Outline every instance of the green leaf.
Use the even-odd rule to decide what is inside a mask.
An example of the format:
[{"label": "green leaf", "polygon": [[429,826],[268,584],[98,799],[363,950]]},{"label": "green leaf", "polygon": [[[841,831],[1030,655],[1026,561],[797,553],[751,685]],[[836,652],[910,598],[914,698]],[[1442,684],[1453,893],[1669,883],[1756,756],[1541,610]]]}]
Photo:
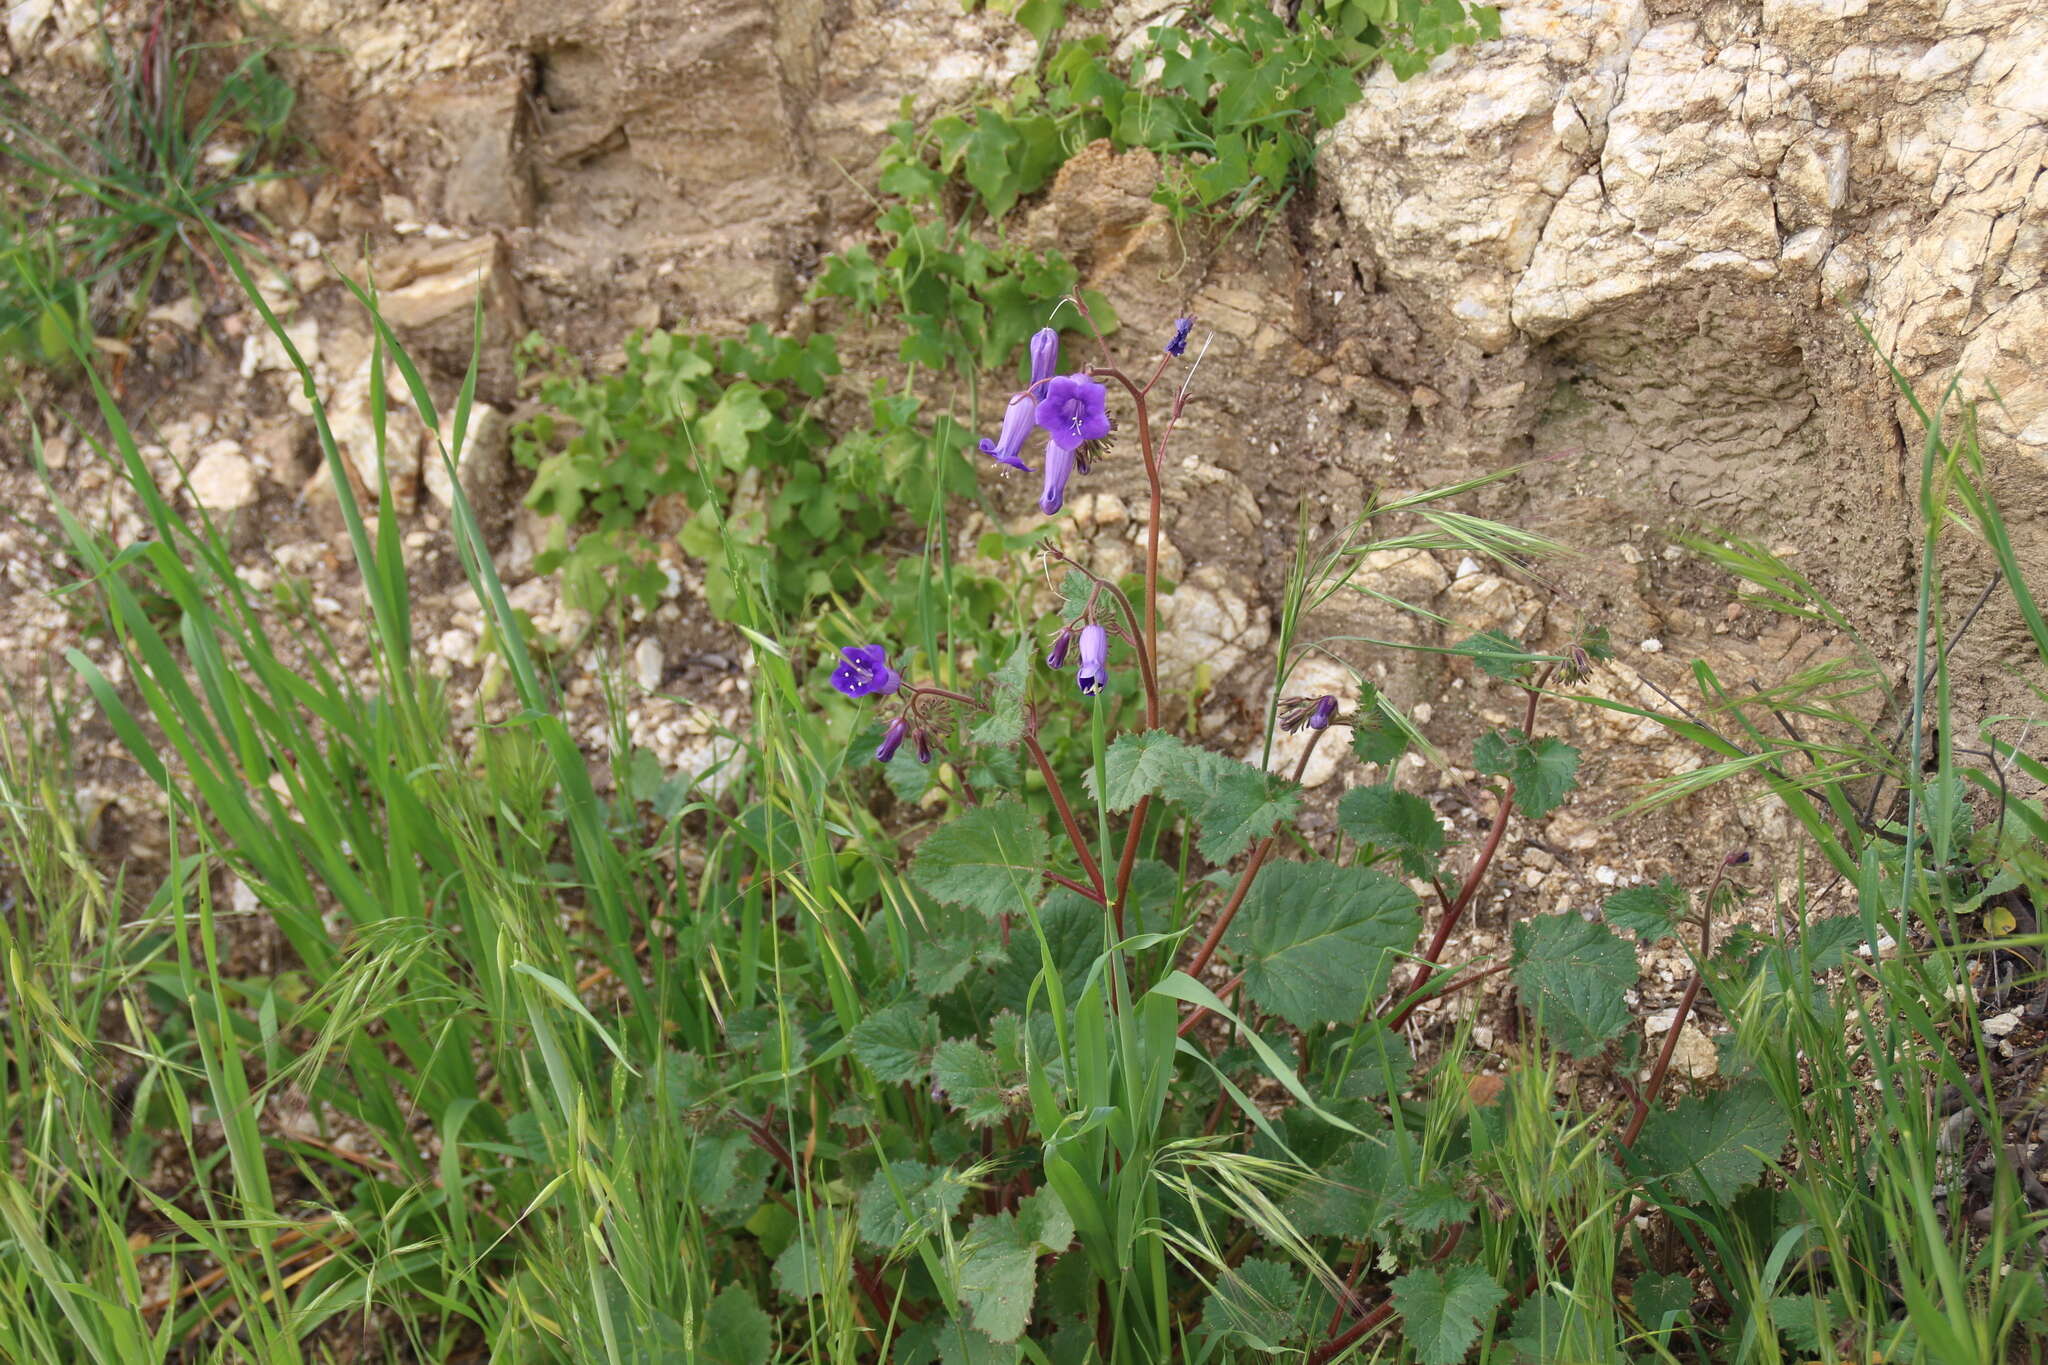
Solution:
[{"label": "green leaf", "polygon": [[1247,1260],[1234,1270],[1225,1270],[1219,1277],[1203,1311],[1203,1328],[1216,1335],[1240,1337],[1252,1348],[1267,1354],[1281,1354],[1309,1328],[1311,1317],[1302,1279],[1290,1264],[1272,1257]]},{"label": "green leaf", "polygon": [[1790,1125],[1766,1086],[1756,1081],[1703,1097],[1686,1099],[1670,1110],[1652,1115],[1631,1154],[1631,1165],[1642,1178],[1668,1182],[1681,1199],[1726,1204],[1761,1176],[1767,1160],[1775,1160],[1790,1138]]},{"label": "green leaf", "polygon": [[1694,1287],[1686,1274],[1674,1273],[1666,1275],[1646,1274],[1636,1277],[1630,1292],[1636,1315],[1645,1329],[1653,1333],[1663,1332],[1667,1318],[1685,1319],[1695,1295]]},{"label": "green leaf", "polygon": [[938,1043],[937,1023],[923,1002],[905,1001],[875,1012],[859,1024],[847,1035],[851,1052],[884,1085],[919,1081],[929,1068],[931,1053]]},{"label": "green leaf", "polygon": [[1831,1332],[1830,1316],[1826,1302],[1810,1294],[1774,1296],[1769,1302],[1768,1311],[1773,1326],[1795,1348],[1809,1352],[1819,1352],[1822,1334]]},{"label": "green leaf", "polygon": [[960,1293],[974,1327],[998,1342],[1015,1342],[1028,1326],[1036,1287],[1036,1262],[1040,1255],[1061,1252],[1073,1241],[1074,1226],[1054,1192],[1047,1188],[1021,1201],[1016,1215],[1005,1213],[979,1216],[969,1228],[959,1281]]},{"label": "green leaf", "polygon": [[1408,874],[1422,879],[1431,876],[1445,841],[1444,832],[1427,801],[1413,794],[1397,791],[1391,783],[1351,789],[1338,803],[1338,820],[1346,835],[1383,853],[1395,854]]},{"label": "green leaf", "polygon": [[720,1291],[704,1314],[705,1336],[694,1358],[708,1365],[752,1365],[774,1358],[772,1320],[746,1291],[735,1284]]},{"label": "green leaf", "polygon": [[1377,1139],[1355,1139],[1336,1160],[1320,1168],[1315,1180],[1305,1182],[1285,1207],[1288,1218],[1306,1234],[1356,1240],[1369,1238],[1380,1225],[1389,1220],[1413,1186],[1400,1154],[1390,1143]]},{"label": "green leaf", "polygon": [[1394,1211],[1395,1221],[1408,1230],[1420,1233],[1432,1233],[1470,1219],[1475,1207],[1472,1201],[1459,1197],[1446,1181],[1439,1178],[1429,1180],[1407,1192]]},{"label": "green leaf", "polygon": [[1411,946],[1421,926],[1416,897],[1405,885],[1373,869],[1284,862],[1263,867],[1226,939],[1243,971],[1245,990],[1259,1006],[1301,1028],[1355,1017],[1384,990],[1396,953]]},{"label": "green leaf", "polygon": [[889,1252],[930,1234],[957,1212],[969,1189],[950,1169],[907,1160],[893,1162],[870,1178],[856,1202],[860,1240],[878,1250]]},{"label": "green leaf", "polygon": [[1673,921],[1687,909],[1688,895],[1679,883],[1667,876],[1654,885],[1628,888],[1617,892],[1607,898],[1602,907],[1603,918],[1609,924],[1633,935],[1644,943],[1653,943],[1673,933]]},{"label": "green leaf", "polygon": [[912,951],[911,978],[918,992],[928,997],[940,996],[958,986],[977,966],[1005,964],[1010,960],[998,935],[988,933],[986,921],[973,912],[940,905],[926,912],[925,930]]},{"label": "green leaf", "polygon": [[985,745],[1007,745],[1016,743],[1023,734],[1023,705],[1035,644],[1032,639],[1021,640],[1004,664],[989,676],[989,713],[972,731],[973,742]]},{"label": "green leaf", "polygon": [[1402,1320],[1404,1334],[1422,1365],[1457,1365],[1478,1338],[1483,1320],[1489,1320],[1507,1293],[1480,1266],[1461,1263],[1445,1274],[1432,1269],[1418,1269],[1400,1277],[1391,1286],[1392,1300]]},{"label": "green leaf", "polygon": [[1499,630],[1486,630],[1469,637],[1453,648],[1452,652],[1470,657],[1486,674],[1504,680],[1513,680],[1526,676],[1541,657],[1528,654],[1515,642]]},{"label": "green leaf", "polygon": [[737,470],[749,464],[753,446],[752,434],[768,426],[773,419],[763,399],[764,390],[750,383],[738,382],[727,388],[716,405],[700,419],[699,430],[706,445],[728,468]]},{"label": "green leaf", "polygon": [[1106,752],[1101,776],[1091,769],[1086,782],[1111,810],[1126,810],[1146,795],[1160,795],[1187,808],[1202,832],[1197,846],[1203,857],[1215,863],[1227,862],[1299,809],[1300,788],[1250,765],[1190,744],[1160,730],[1120,736]]},{"label": "green leaf", "polygon": [[1474,749],[1475,767],[1484,774],[1506,774],[1514,784],[1516,804],[1527,817],[1538,820],[1560,805],[1564,796],[1574,788],[1579,758],[1578,750],[1556,738],[1531,740],[1518,729],[1483,734]]},{"label": "green leaf", "polygon": [[1047,836],[1035,816],[1018,800],[1000,800],[963,813],[928,837],[918,849],[911,870],[913,879],[938,899],[981,911],[991,919],[1036,903],[1048,851]]},{"label": "green leaf", "polygon": [[773,1265],[773,1278],[777,1288],[786,1296],[797,1300],[825,1294],[828,1280],[817,1246],[810,1236],[800,1234],[776,1259]]},{"label": "green leaf", "polygon": [[1374,690],[1362,698],[1354,714],[1351,743],[1354,752],[1361,761],[1369,764],[1390,765],[1409,748],[1410,738],[1406,731],[1389,717]]},{"label": "green leaf", "polygon": [[934,1082],[970,1127],[987,1127],[1002,1120],[1007,1113],[1007,1102],[994,1057],[973,1041],[955,1039],[940,1043],[934,1052],[932,1067]]},{"label": "green leaf", "polygon": [[1517,963],[1513,976],[1554,1045],[1581,1058],[1597,1051],[1624,1028],[1630,1018],[1624,994],[1637,982],[1640,969],[1633,947],[1605,927],[1570,912],[1538,916],[1515,925],[1513,936]]}]

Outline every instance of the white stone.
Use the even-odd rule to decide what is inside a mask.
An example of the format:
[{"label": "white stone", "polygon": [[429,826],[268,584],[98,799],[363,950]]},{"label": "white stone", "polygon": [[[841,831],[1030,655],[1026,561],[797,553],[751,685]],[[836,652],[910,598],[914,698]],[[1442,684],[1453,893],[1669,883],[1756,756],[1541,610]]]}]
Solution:
[{"label": "white stone", "polygon": [[228,511],[247,507],[258,499],[259,489],[255,471],[249,459],[234,441],[217,441],[204,448],[189,474],[191,492],[198,503],[209,511]]},{"label": "white stone", "polygon": [[664,649],[659,639],[649,636],[642,639],[635,649],[634,660],[635,677],[642,689],[650,692],[659,688],[665,675],[666,661]]}]

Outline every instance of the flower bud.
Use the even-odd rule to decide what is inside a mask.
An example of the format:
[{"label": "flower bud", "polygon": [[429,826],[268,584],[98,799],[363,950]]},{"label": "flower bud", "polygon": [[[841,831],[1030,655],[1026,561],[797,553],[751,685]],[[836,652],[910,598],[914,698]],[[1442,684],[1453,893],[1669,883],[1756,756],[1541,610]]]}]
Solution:
[{"label": "flower bud", "polygon": [[1070,626],[1061,629],[1054,638],[1052,645],[1046,659],[1047,666],[1055,670],[1059,670],[1065,667],[1073,640],[1075,630]]},{"label": "flower bud", "polygon": [[1031,362],[1031,385],[1035,388],[1051,377],[1057,367],[1059,350],[1059,340],[1057,330],[1047,326],[1034,334],[1029,343],[1029,351]]},{"label": "flower bud", "polygon": [[915,733],[915,741],[916,755],[919,762],[928,765],[933,761],[933,748],[930,733],[925,727],[919,727]]},{"label": "flower bud", "polygon": [[888,728],[882,740],[875,750],[875,757],[877,761],[885,763],[891,760],[905,739],[909,729],[907,718],[899,715]]},{"label": "flower bud", "polygon": [[1338,699],[1333,695],[1324,695],[1316,703],[1306,722],[1309,729],[1319,731],[1327,728],[1338,706]]}]

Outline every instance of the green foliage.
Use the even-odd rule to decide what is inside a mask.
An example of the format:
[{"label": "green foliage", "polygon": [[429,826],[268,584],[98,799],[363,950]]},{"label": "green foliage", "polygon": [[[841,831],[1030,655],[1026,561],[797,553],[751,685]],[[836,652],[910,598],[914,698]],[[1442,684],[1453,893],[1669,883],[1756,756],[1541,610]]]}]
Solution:
[{"label": "green foliage", "polygon": [[1233,859],[1282,820],[1291,819],[1301,800],[1298,786],[1250,765],[1189,744],[1161,731],[1145,731],[1119,737],[1109,748],[1101,777],[1091,770],[1087,780],[1110,811],[1128,810],[1141,796],[1161,796],[1186,808],[1202,832],[1197,846],[1204,857],[1219,863]]},{"label": "green foliage", "polygon": [[1674,920],[1683,915],[1688,905],[1688,897],[1683,887],[1668,876],[1652,885],[1627,888],[1613,893],[1603,904],[1602,912],[1605,922],[1634,936],[1643,943],[1653,943],[1674,933]]},{"label": "green foliage", "polygon": [[1385,989],[1396,955],[1413,943],[1420,926],[1416,897],[1405,885],[1372,869],[1281,862],[1264,868],[1225,941],[1240,955],[1246,992],[1263,1008],[1300,1028],[1357,1018]]},{"label": "green foliage", "polygon": [[1474,749],[1474,766],[1482,773],[1507,776],[1514,784],[1516,806],[1530,819],[1540,819],[1558,807],[1575,786],[1579,757],[1577,749],[1551,736],[1533,740],[1516,728],[1501,732],[1490,732],[1481,736]]},{"label": "green foliage", "polygon": [[1634,948],[1603,925],[1568,913],[1533,917],[1514,926],[1515,979],[1552,1043],[1577,1057],[1591,1055],[1616,1036],[1630,1020],[1625,995],[1637,982],[1639,967]]},{"label": "green foliage", "polygon": [[1342,797],[1338,806],[1338,822],[1346,835],[1366,846],[1374,859],[1395,856],[1409,876],[1429,877],[1445,844],[1444,832],[1428,802],[1413,794],[1397,791],[1391,783],[1353,788]]},{"label": "green foliage", "polygon": [[990,919],[1036,904],[1048,850],[1045,832],[1030,809],[1017,800],[1000,800],[966,812],[927,838],[918,850],[911,872],[916,881],[939,900],[979,911]]},{"label": "green foliage", "polygon": [[1444,1274],[1432,1269],[1419,1269],[1399,1277],[1392,1286],[1392,1299],[1402,1316],[1403,1333],[1422,1365],[1454,1365],[1465,1356],[1506,1295],[1506,1291],[1479,1265],[1463,1264]]},{"label": "green foliage", "polygon": [[1668,1184],[1681,1198],[1726,1204],[1761,1176],[1766,1163],[1777,1160],[1792,1132],[1782,1108],[1762,1084],[1752,1083],[1680,1101],[1673,1109],[1652,1115],[1634,1149],[1636,1168],[1645,1178]]},{"label": "green foliage", "polygon": [[1019,1338],[1030,1321],[1039,1256],[1062,1252],[1072,1243],[1075,1225],[1056,1196],[1048,1189],[1021,1201],[1017,1212],[982,1215],[969,1227],[960,1279],[961,1297],[973,1326],[996,1342],[1011,1342]]},{"label": "green foliage", "polygon": [[621,596],[652,608],[669,583],[640,524],[656,500],[675,497],[692,512],[679,537],[683,549],[707,565],[705,592],[715,612],[731,620],[745,583],[761,583],[774,605],[793,612],[815,597],[858,589],[859,553],[891,527],[890,503],[871,495],[884,480],[912,502],[934,496],[933,471],[913,469],[887,441],[886,412],[877,409],[877,431],[835,443],[812,409],[840,365],[832,338],[820,333],[801,343],[755,327],[742,339],[667,332],[629,338],[620,372],[596,378],[535,335],[521,349],[522,374],[532,374],[542,410],[513,431],[513,455],[535,474],[525,502],[555,523],[535,567],[561,571],[567,600],[592,611]]}]

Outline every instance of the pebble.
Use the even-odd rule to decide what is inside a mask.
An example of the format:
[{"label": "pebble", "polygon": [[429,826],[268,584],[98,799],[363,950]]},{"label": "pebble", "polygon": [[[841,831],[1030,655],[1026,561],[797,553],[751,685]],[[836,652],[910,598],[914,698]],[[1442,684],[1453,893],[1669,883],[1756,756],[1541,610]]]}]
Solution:
[{"label": "pebble", "polygon": [[652,691],[660,686],[666,671],[665,653],[661,642],[652,636],[641,640],[635,651],[634,662],[636,678],[643,690]]},{"label": "pebble", "polygon": [[258,494],[256,475],[250,462],[234,441],[220,441],[205,447],[189,473],[190,489],[200,505],[211,511],[226,511],[247,507],[256,501]]},{"label": "pebble", "polygon": [[1642,653],[1654,654],[1662,652],[1664,646],[1661,640],[1653,637],[1643,640],[1639,647]]}]

